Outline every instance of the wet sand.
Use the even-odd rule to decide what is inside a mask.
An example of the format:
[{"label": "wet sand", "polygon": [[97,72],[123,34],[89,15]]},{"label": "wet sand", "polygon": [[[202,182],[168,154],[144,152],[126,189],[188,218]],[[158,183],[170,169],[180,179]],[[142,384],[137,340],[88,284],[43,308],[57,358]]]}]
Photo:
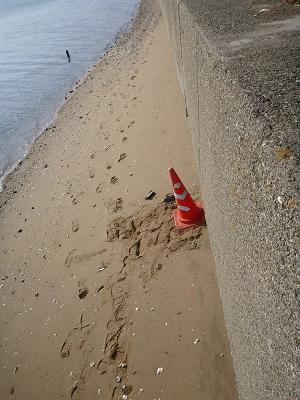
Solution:
[{"label": "wet sand", "polygon": [[[171,190],[167,169],[171,164],[176,169],[189,189],[199,198],[199,189],[190,136],[188,132],[184,103],[180,92],[165,26],[155,5],[144,2],[133,28],[81,82],[60,111],[56,119],[36,142],[27,158],[7,183],[6,191],[2,194],[0,219],[1,227],[1,398],[26,399],[148,399],[175,400],[192,399],[237,399],[231,358],[206,227],[198,227],[179,232],[175,230],[172,217],[173,205],[160,202]],[[150,189],[157,194],[152,200],[144,200]]]}]

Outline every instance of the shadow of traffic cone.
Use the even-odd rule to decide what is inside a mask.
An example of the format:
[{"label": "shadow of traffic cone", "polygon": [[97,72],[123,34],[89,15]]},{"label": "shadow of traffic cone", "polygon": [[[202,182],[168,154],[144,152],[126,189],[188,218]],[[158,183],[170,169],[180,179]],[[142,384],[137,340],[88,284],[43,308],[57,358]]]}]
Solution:
[{"label": "shadow of traffic cone", "polygon": [[202,202],[194,202],[190,195],[181,181],[173,168],[169,168],[169,172],[172,184],[177,205],[177,209],[174,212],[174,218],[175,224],[178,229],[182,229],[190,227],[196,225],[201,225],[205,224],[205,217],[204,210]]}]

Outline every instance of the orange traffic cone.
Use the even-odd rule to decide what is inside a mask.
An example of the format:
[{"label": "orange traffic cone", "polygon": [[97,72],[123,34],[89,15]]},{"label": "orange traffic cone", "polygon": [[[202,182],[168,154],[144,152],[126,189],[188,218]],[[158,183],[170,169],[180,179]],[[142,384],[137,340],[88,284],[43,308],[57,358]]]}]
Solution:
[{"label": "orange traffic cone", "polygon": [[178,208],[174,212],[174,218],[175,224],[178,229],[182,229],[190,227],[194,225],[201,225],[205,224],[205,216],[202,202],[194,202],[190,195],[181,181],[173,168],[169,168],[169,172],[173,187],[176,201]]}]

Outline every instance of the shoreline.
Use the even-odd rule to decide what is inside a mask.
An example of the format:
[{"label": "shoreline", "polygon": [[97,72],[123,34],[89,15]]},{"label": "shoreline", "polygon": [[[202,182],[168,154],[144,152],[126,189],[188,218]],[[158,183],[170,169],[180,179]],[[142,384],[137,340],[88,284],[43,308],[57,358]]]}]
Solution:
[{"label": "shoreline", "polygon": [[139,0],[139,1],[132,13],[130,21],[120,28],[116,34],[112,42],[107,44],[103,50],[103,55],[98,58],[75,83],[67,90],[65,94],[58,103],[56,108],[52,117],[46,125],[40,132],[33,136],[32,142],[26,145],[26,149],[19,159],[18,159],[6,166],[4,170],[0,172],[0,209],[2,206],[2,201],[1,196],[6,188],[7,181],[13,178],[14,174],[22,164],[26,158],[30,156],[32,149],[39,137],[47,133],[47,132],[55,122],[56,119],[59,113],[64,106],[71,98],[74,93],[86,80],[95,68],[100,65],[103,60],[106,56],[114,47],[118,46],[118,42],[122,40],[124,36],[130,36],[131,30],[135,29],[134,25],[138,15],[140,6],[143,0]]},{"label": "shoreline", "polygon": [[[192,145],[188,132],[184,102],[180,90],[164,23],[157,5],[151,0],[144,2],[134,30],[109,52],[104,61],[92,71],[84,83],[63,106],[50,130],[38,139],[31,154],[13,177],[10,189],[13,195],[0,210],[1,295],[1,342],[3,370],[0,381],[3,395],[17,400],[25,398],[50,400],[60,398],[76,400],[102,398],[116,400],[122,397],[172,400],[208,398],[218,400],[225,397],[236,400],[235,378],[206,226],[198,226],[180,232],[174,228],[173,211],[175,204],[166,204],[161,200],[172,190],[167,172],[170,165],[174,167],[196,199],[200,198]],[[150,200],[144,199],[151,189],[156,195]]]}]

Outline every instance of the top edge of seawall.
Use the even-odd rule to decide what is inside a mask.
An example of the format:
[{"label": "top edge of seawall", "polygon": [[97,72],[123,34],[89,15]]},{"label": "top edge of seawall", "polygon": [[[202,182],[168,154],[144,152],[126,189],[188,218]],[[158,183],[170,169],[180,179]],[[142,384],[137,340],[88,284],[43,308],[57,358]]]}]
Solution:
[{"label": "top edge of seawall", "polygon": [[[207,53],[215,65],[215,72],[230,84],[233,89],[244,96],[245,104],[255,119],[260,122],[266,129],[281,131],[279,140],[294,148],[296,155],[298,151],[298,131],[299,104],[298,100],[300,87],[299,75],[300,57],[300,5],[284,0],[270,0],[266,3],[261,0],[254,2],[250,0],[219,0],[215,2],[209,2],[202,0],[178,0],[172,5],[179,17],[179,24],[184,24],[182,11],[186,9],[191,17],[190,23],[196,34],[200,49]],[[179,80],[181,81],[183,72],[178,64]],[[161,4],[168,3],[162,0]]]},{"label": "top edge of seawall", "polygon": [[[194,0],[177,0],[179,6],[184,4],[194,17],[196,22],[206,31],[212,35],[215,34],[219,36],[232,35],[239,35],[249,33],[258,29],[262,25],[272,24],[284,21],[300,15],[300,4],[296,4],[283,0],[269,0],[267,3],[261,0],[257,1],[245,0],[218,0],[214,2],[209,2]],[[285,30],[293,30],[291,26]]]}]

